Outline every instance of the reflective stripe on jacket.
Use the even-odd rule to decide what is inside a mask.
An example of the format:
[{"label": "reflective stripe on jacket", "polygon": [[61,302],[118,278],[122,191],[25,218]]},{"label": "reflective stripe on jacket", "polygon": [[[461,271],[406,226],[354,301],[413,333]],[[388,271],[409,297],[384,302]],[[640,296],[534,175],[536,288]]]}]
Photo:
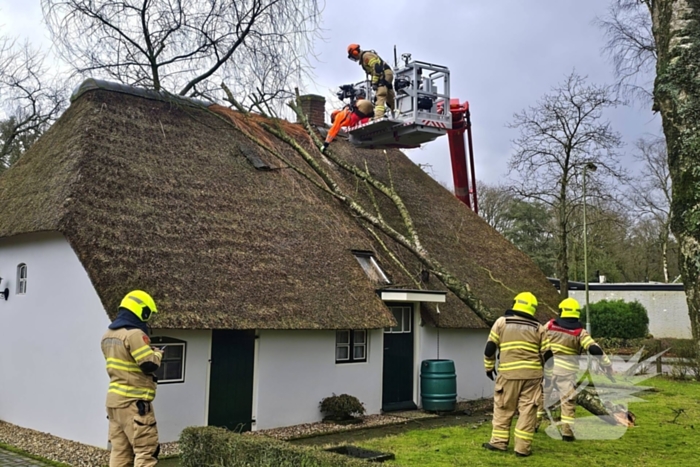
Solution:
[{"label": "reflective stripe on jacket", "polygon": [[155,398],[156,386],[155,376],[144,373],[140,365],[150,362],[154,365],[156,369],[160,366],[162,354],[154,351],[151,347],[149,337],[142,330],[121,328],[114,330],[108,330],[102,338],[101,346],[110,380],[107,397],[107,408],[118,408],[128,406],[132,401],[139,400],[151,401]]},{"label": "reflective stripe on jacket", "polygon": [[[549,343],[544,326],[535,320],[517,316],[504,316],[497,319],[490,332],[488,340],[496,345],[500,353],[498,371],[505,379],[535,379],[543,376],[543,367],[544,355],[549,349]],[[487,371],[494,368],[496,356],[495,354],[491,357],[485,357],[484,364]]]},{"label": "reflective stripe on jacket", "polygon": [[[587,352],[590,347],[597,344],[586,330],[582,328],[576,329],[567,329],[557,325],[556,320],[550,320],[546,326],[547,333],[550,340],[550,346],[554,356],[554,362],[553,375],[564,376],[578,372],[580,367],[579,356],[583,353]],[[612,364],[606,354],[603,354],[601,363],[605,366]]]},{"label": "reflective stripe on jacket", "polygon": [[384,78],[384,71],[390,68],[377,54],[371,51],[363,51],[360,56],[360,64],[366,73],[371,76],[371,84],[378,84],[380,80]]}]

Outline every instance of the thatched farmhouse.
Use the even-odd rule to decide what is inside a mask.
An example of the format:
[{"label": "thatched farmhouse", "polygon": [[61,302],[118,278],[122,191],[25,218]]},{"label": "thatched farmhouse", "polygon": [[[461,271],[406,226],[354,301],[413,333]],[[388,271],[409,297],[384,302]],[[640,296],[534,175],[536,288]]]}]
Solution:
[{"label": "thatched farmhouse", "polygon": [[[264,143],[300,166],[304,163],[292,148],[262,129],[263,118],[151,92],[89,80],[74,94],[70,108],[19,162],[0,176],[0,275],[10,295],[0,298],[0,420],[97,446],[108,444],[104,404],[108,383],[99,342],[123,295],[134,287],[154,295],[160,312],[153,324],[153,341],[168,343],[155,405],[162,441],[174,441],[185,426],[206,424],[257,430],[320,420],[319,400],[336,392],[358,396],[369,413],[420,406],[419,375],[421,361],[438,357],[445,358],[456,361],[459,399],[490,397],[493,383],[483,375],[482,353],[488,330],[483,321],[395,242],[378,240],[339,202],[252,140]],[[557,292],[533,263],[399,151],[358,150],[342,139],[332,146],[334,153],[394,184],[408,207],[425,247],[451,272],[470,285],[486,306],[499,312],[509,307],[515,293],[527,289],[539,296],[543,320],[556,306]],[[274,121],[316,156],[359,201],[374,206],[365,186],[323,158],[300,124]],[[316,125],[323,126],[323,101],[313,98],[304,100]],[[398,216],[386,199],[373,199],[387,220]]]}]

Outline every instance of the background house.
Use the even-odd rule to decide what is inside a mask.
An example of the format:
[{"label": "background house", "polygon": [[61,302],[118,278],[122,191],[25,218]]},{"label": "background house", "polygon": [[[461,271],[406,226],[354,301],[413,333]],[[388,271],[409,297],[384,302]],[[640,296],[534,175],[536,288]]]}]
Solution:
[{"label": "background house", "polygon": [[[658,338],[692,338],[691,326],[685,292],[683,284],[673,283],[656,283],[652,282],[638,283],[604,283],[594,282],[589,284],[589,302],[594,303],[604,299],[611,300],[638,301],[647,309],[649,320],[649,333]],[[569,282],[569,295],[585,304],[585,284],[581,282]],[[557,280],[552,280],[556,287],[560,286]]]},{"label": "background house", "polygon": [[[370,413],[418,405],[420,361],[437,356],[438,327],[440,334],[440,357],[456,360],[459,398],[468,399],[490,396],[493,384],[483,375],[482,354],[488,326],[436,279],[422,273],[419,263],[386,238],[384,243],[406,266],[400,269],[376,240],[337,202],[247,138],[241,127],[300,165],[298,154],[256,126],[262,117],[245,117],[230,111],[213,112],[197,102],[88,79],[74,96],[71,107],[19,162],[0,177],[0,272],[10,293],[0,306],[0,420],[93,445],[106,446],[107,436],[104,402],[108,383],[98,342],[124,293],[139,287],[154,295],[160,312],[153,324],[153,341],[168,344],[155,406],[162,442],[175,440],[184,426],[209,424],[242,429],[261,429],[320,420],[319,400],[335,392],[357,395]],[[517,291],[530,290],[539,297],[542,321],[556,308],[558,295],[537,266],[400,152],[358,150],[341,140],[332,148],[352,163],[367,165],[382,180],[391,176],[407,204],[425,244],[445,266],[471,285],[487,306],[495,310],[507,309]],[[285,130],[311,149],[308,137],[298,125],[280,121]],[[352,177],[335,168],[338,179],[349,191],[358,185]],[[377,200],[386,218],[398,218],[392,206]],[[367,201],[368,193],[356,190],[358,198]]]}]

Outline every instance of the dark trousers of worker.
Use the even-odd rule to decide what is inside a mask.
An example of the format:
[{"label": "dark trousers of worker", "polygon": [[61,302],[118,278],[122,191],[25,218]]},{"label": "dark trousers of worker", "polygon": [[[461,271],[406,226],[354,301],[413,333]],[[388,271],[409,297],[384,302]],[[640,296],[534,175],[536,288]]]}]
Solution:
[{"label": "dark trousers of worker", "polygon": [[494,404],[492,437],[489,443],[497,449],[506,450],[509,442],[511,423],[517,409],[519,415],[514,432],[515,440],[515,451],[525,455],[530,454],[537,418],[537,406],[541,399],[542,389],[542,379],[510,380],[498,375],[494,390]]},{"label": "dark trousers of worker", "polygon": [[158,435],[155,416],[151,403],[147,403],[148,412],[141,416],[135,402],[124,408],[108,408],[109,428],[109,438],[111,445],[110,462],[109,467],[154,467],[158,462],[157,458],[158,452]]},{"label": "dark trousers of worker", "polygon": [[390,70],[384,70],[384,79],[380,81],[376,93],[376,104],[374,110],[375,119],[382,118],[385,114],[387,105],[391,110],[395,110],[395,93],[393,89],[393,72]]}]

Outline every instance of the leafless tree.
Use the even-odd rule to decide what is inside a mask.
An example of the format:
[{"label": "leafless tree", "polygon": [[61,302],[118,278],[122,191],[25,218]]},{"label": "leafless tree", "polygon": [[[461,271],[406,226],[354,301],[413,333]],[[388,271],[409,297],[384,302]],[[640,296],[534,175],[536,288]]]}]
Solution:
[{"label": "leafless tree", "polygon": [[[700,94],[698,86],[697,65],[699,61],[700,52],[700,3],[694,0],[627,0],[629,6],[639,13],[641,20],[653,26],[635,29],[633,25],[629,26],[630,34],[653,39],[655,72],[652,110],[660,113],[665,137],[670,177],[673,184],[673,196],[671,204],[671,230],[678,243],[679,257],[679,267],[685,288],[693,337],[700,346],[700,188],[700,171],[693,169],[700,164],[698,148],[700,131]],[[610,50],[621,58],[621,62],[631,57],[625,56],[622,42]],[[633,72],[636,68],[632,60],[624,65]],[[612,0],[617,4],[624,0]]]},{"label": "leafless tree", "polygon": [[28,43],[20,44],[15,40],[3,36],[0,41],[0,171],[3,171],[15,162],[29,148],[60,114],[64,107],[66,91],[56,78],[50,74],[45,63],[46,55]]},{"label": "leafless tree", "polygon": [[122,83],[191,96],[208,96],[221,90],[220,83],[225,81],[242,103],[248,97],[250,106],[263,108],[269,103],[289,96],[290,83],[311,72],[308,58],[312,51],[313,40],[318,36],[321,7],[318,0],[42,0],[44,16],[61,54],[80,74],[112,79]]},{"label": "leafless tree", "polygon": [[478,180],[477,184],[479,196],[479,216],[483,218],[489,225],[499,232],[502,233],[509,229],[512,223],[512,218],[506,214],[514,199],[513,193],[508,187],[501,185],[492,185]]},{"label": "leafless tree", "polygon": [[594,21],[604,31],[607,41],[603,51],[611,60],[617,80],[616,88],[628,97],[649,104],[652,100],[653,85],[657,56],[657,50],[652,31],[652,21],[647,7],[642,0],[612,0],[606,15]]},{"label": "leafless tree", "polygon": [[604,110],[619,104],[610,87],[586,84],[586,79],[573,72],[561,84],[555,87],[534,106],[514,115],[514,121],[508,126],[520,130],[520,136],[514,141],[515,151],[509,162],[510,174],[516,176],[511,186],[519,197],[537,201],[551,208],[555,214],[558,240],[557,275],[560,280],[562,297],[568,296],[569,258],[568,247],[572,216],[577,215],[582,196],[581,184],[584,167],[594,165],[597,170],[594,178],[588,173],[588,194],[591,198],[609,196],[610,190],[606,180],[625,178],[625,173],[619,163],[618,148],[622,145],[620,135],[612,130],[610,123],[602,120]]},{"label": "leafless tree", "polygon": [[668,249],[671,236],[670,225],[671,217],[670,212],[672,195],[670,174],[665,140],[661,137],[651,139],[641,139],[636,143],[637,151],[634,158],[643,164],[642,172],[632,185],[632,200],[635,211],[642,217],[650,219],[658,225],[659,239],[661,246],[664,281],[669,282],[669,254]]}]

